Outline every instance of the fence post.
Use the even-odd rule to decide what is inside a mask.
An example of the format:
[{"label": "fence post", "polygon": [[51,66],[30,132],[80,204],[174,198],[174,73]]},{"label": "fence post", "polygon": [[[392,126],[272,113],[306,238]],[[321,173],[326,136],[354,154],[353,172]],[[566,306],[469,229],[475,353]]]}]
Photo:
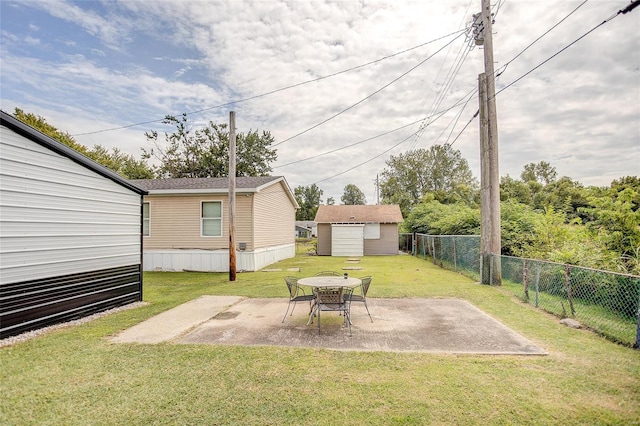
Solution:
[{"label": "fence post", "polygon": [[417,234],[414,232],[412,235],[412,255],[415,256],[417,255],[416,244],[417,246],[417,237],[416,239]]},{"label": "fence post", "polygon": [[573,303],[571,290],[570,279],[571,281],[570,274],[570,269],[571,269],[569,265],[565,265],[565,284],[567,292],[567,296],[570,307],[572,317],[573,316],[575,316],[575,309]]},{"label": "fence post", "polygon": [[452,237],[453,245],[453,255],[454,271],[458,272],[457,271],[457,256],[456,245],[456,241],[455,237],[456,236]]},{"label": "fence post", "polygon": [[432,255],[433,263],[436,264],[435,246],[435,237],[433,237],[431,238],[432,248]]},{"label": "fence post", "polygon": [[541,263],[537,262],[536,274],[535,283],[535,307],[537,308],[539,304],[539,281],[540,277]]},{"label": "fence post", "polygon": [[528,281],[527,259],[523,259],[523,281],[525,297],[527,301],[529,300]]},{"label": "fence post", "polygon": [[636,340],[634,346],[632,346],[636,349],[640,349],[640,298],[639,296],[638,305],[637,325],[636,338]]}]

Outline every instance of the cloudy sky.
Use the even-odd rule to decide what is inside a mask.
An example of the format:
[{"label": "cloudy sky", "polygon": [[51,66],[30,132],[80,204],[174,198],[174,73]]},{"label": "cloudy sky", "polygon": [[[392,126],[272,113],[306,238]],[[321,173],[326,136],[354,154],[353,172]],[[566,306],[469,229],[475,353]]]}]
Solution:
[{"label": "cloudy sky", "polygon": [[[195,128],[209,121],[228,123],[230,110],[235,111],[238,131],[269,130],[274,137],[279,157],[272,174],[285,176],[291,187],[316,184],[339,203],[345,184],[355,184],[365,193],[368,203],[376,203],[375,180],[390,156],[436,144],[453,143],[479,178],[478,120],[472,118],[478,108],[477,77],[483,70],[483,50],[465,32],[480,7],[480,0],[300,1],[16,1],[0,0],[1,34],[0,107],[11,114],[16,107],[35,113],[87,146],[116,147],[139,158],[142,147],[149,147],[143,132],[164,129],[159,122],[165,115],[187,113]],[[518,177],[526,163],[549,161],[559,173],[588,185],[609,185],[614,178],[640,174],[640,9],[615,15],[629,4],[629,0],[495,0],[494,59],[497,73],[500,174]],[[594,30],[555,57],[551,57],[590,31]]]}]

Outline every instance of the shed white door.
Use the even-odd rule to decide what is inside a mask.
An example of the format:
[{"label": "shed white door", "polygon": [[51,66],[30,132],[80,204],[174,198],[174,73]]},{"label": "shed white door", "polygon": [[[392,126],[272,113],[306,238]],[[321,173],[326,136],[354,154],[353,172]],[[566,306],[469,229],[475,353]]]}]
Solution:
[{"label": "shed white door", "polygon": [[353,225],[332,225],[331,252],[331,256],[363,256],[364,248],[364,224],[355,224]]}]

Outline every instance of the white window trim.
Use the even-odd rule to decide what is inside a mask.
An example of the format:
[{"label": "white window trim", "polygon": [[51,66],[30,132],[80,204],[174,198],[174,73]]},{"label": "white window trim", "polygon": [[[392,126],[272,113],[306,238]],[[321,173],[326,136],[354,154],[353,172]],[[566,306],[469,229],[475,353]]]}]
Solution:
[{"label": "white window trim", "polygon": [[[224,236],[224,230],[223,226],[224,222],[224,206],[222,200],[200,200],[200,237],[205,238],[219,238]],[[204,232],[204,224],[203,209],[204,203],[220,203],[220,222],[221,224],[220,229],[221,235],[204,235],[203,230]]]},{"label": "white window trim", "polygon": [[[151,236],[151,206],[149,202],[143,202],[143,210],[142,214],[143,228],[143,238],[147,238]],[[148,222],[148,234],[144,234],[144,223],[146,219],[147,224]],[[144,214],[144,205],[147,205],[148,217],[145,219]]]}]

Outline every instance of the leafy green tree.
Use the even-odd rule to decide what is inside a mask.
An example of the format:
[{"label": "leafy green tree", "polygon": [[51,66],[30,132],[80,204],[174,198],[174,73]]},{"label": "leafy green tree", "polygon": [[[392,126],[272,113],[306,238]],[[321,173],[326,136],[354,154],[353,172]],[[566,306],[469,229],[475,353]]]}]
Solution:
[{"label": "leafy green tree", "polygon": [[352,184],[347,184],[344,188],[343,194],[341,198],[341,202],[345,205],[366,205],[366,199],[365,195],[356,185]]},{"label": "leafy green tree", "polygon": [[100,145],[96,145],[85,154],[90,158],[121,175],[129,179],[152,179],[154,176],[153,172],[144,160],[136,160],[132,155],[122,153],[118,148],[114,148],[110,151]]},{"label": "leafy green tree", "polygon": [[[145,132],[146,139],[154,145],[151,149],[143,149],[145,159],[156,158],[160,163],[154,170],[157,177],[166,178],[195,177],[223,177],[228,176],[229,168],[229,133],[227,124],[216,124],[210,121],[207,126],[201,129],[192,129],[186,115],[178,117],[167,115],[162,124],[174,125],[177,129],[172,133],[164,133],[164,145],[159,142],[159,136],[157,131]],[[267,176],[272,170],[270,164],[277,159],[276,150],[269,147],[273,144],[274,139],[269,132],[264,131],[260,134],[255,130],[247,133],[237,133],[236,138],[236,176]]]},{"label": "leafy green tree", "polygon": [[501,202],[501,240],[502,254],[505,255],[527,257],[526,254],[529,253],[537,238],[536,232],[537,214],[530,206],[512,201]]},{"label": "leafy green tree", "polygon": [[608,197],[591,197],[589,200],[592,207],[587,207],[582,209],[591,219],[586,225],[603,240],[609,249],[618,253],[632,270],[638,262],[637,257],[640,251],[640,210],[635,202],[640,195],[631,186],[617,185],[609,190]]},{"label": "leafy green tree", "polygon": [[87,156],[88,151],[87,147],[75,141],[75,139],[67,132],[61,131],[52,125],[48,123],[44,117],[31,113],[27,113],[19,108],[15,108],[13,115],[15,118],[58,141],[84,155]]},{"label": "leafy green tree", "polygon": [[525,165],[520,176],[523,183],[528,186],[531,199],[527,204],[542,212],[547,205],[547,194],[545,190],[546,186],[555,181],[557,173],[554,167],[547,162],[542,161],[538,163],[530,163]]},{"label": "leafy green tree", "polygon": [[544,203],[546,208],[551,207],[556,211],[563,212],[566,216],[568,222],[578,217],[580,209],[589,205],[588,200],[588,193],[582,184],[565,176],[548,184],[544,189],[546,196]]},{"label": "leafy green tree", "polygon": [[443,204],[436,200],[432,200],[418,205],[407,216],[403,225],[403,229],[407,232],[414,233],[412,232],[436,235],[475,235],[479,234],[480,228],[480,212],[478,208],[469,207],[465,204]]},{"label": "leafy green tree", "polygon": [[324,192],[313,183],[311,186],[299,186],[294,189],[294,195],[300,207],[296,212],[296,220],[314,220],[319,206],[322,202],[321,198]]},{"label": "leafy green tree", "polygon": [[531,188],[526,183],[511,177],[508,175],[500,178],[500,197],[501,201],[505,201],[516,202],[527,205],[532,205],[532,201]]},{"label": "leafy green tree", "polygon": [[110,151],[101,145],[95,145],[90,149],[79,143],[67,132],[61,131],[47,122],[45,118],[31,113],[27,113],[16,107],[13,116],[24,123],[47,135],[80,153],[94,161],[108,168],[122,176],[129,179],[153,178],[153,172],[144,160],[136,160],[132,155],[123,153],[119,149],[114,148]]},{"label": "leafy green tree", "polygon": [[478,184],[473,176],[468,164],[459,151],[453,149],[448,145],[435,145],[427,149],[419,149],[406,152],[397,156],[392,156],[386,161],[387,166],[381,174],[380,193],[385,204],[399,204],[404,217],[408,216],[412,208],[421,202],[424,196],[430,193],[434,194],[435,199],[444,203],[458,203],[463,202],[473,206],[477,201]]},{"label": "leafy green tree", "polygon": [[588,206],[589,191],[581,184],[566,176],[558,179],[556,169],[545,161],[536,164],[532,163],[525,165],[519,181],[508,176],[501,178],[501,201],[514,201],[531,206],[535,210],[541,213],[551,206],[556,211],[566,213],[567,222],[581,216],[578,209]]},{"label": "leafy green tree", "polygon": [[617,194],[621,193],[624,189],[628,188],[634,191],[636,195],[631,198],[630,200],[632,204],[631,209],[636,212],[640,207],[640,177],[636,176],[627,176],[619,179],[614,180],[611,184],[610,189],[613,194]]},{"label": "leafy green tree", "polygon": [[326,201],[326,205],[335,205],[335,201],[334,197],[328,197]]},{"label": "leafy green tree", "polygon": [[557,172],[555,168],[550,163],[543,161],[536,163],[530,163],[525,165],[522,173],[521,174],[521,178],[523,182],[537,182],[543,185],[548,185],[556,180]]}]

